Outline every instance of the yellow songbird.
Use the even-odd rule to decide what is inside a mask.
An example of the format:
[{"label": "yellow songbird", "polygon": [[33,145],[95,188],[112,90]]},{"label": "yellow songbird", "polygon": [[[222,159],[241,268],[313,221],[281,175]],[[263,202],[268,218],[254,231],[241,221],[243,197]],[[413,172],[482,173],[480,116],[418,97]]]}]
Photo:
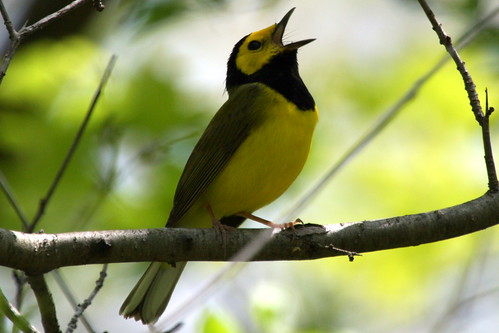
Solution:
[{"label": "yellow songbird", "polygon": [[[218,228],[237,227],[248,217],[273,227],[281,226],[252,215],[254,211],[274,201],[289,187],[301,171],[307,159],[315,126],[318,120],[318,112],[314,100],[299,75],[297,60],[297,49],[315,39],[308,39],[284,45],[281,38],[294,7],[276,24],[243,37],[234,47],[227,64],[226,88],[228,92],[228,99],[214,116],[191,153],[177,187],[171,212],[166,227],[205,228],[212,225]],[[153,262],[131,292],[120,309],[120,314],[127,318],[132,317],[146,324],[155,322],[164,311],[169,301],[175,286],[187,262],[167,263]]]}]

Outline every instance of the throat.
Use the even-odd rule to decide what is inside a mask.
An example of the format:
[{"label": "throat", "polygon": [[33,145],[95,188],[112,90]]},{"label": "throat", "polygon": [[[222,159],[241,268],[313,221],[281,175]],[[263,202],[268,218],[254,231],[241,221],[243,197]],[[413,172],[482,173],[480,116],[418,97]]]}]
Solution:
[{"label": "throat", "polygon": [[259,81],[265,84],[281,94],[289,101],[296,105],[300,110],[305,111],[310,110],[310,111],[314,110],[315,101],[297,72],[295,73],[279,73],[279,72],[272,75],[264,75]]}]

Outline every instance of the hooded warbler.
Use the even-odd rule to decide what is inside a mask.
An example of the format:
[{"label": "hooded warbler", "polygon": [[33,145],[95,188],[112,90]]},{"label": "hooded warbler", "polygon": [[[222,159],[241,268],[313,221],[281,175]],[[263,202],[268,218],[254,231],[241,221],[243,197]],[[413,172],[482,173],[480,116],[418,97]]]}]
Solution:
[{"label": "hooded warbler", "polygon": [[[234,47],[227,63],[226,87],[228,99],[214,116],[191,153],[178,183],[171,212],[166,227],[201,228],[212,226],[237,227],[248,217],[275,227],[272,223],[251,215],[254,211],[274,201],[289,187],[301,171],[308,156],[314,129],[318,119],[318,110],[312,97],[299,75],[297,60],[297,49],[315,39],[308,39],[284,45],[282,40],[285,28],[294,8],[276,24],[243,37]],[[152,262],[122,305],[119,313],[125,317],[140,320],[145,324],[154,323],[165,310],[177,282],[187,262],[168,263]]]}]

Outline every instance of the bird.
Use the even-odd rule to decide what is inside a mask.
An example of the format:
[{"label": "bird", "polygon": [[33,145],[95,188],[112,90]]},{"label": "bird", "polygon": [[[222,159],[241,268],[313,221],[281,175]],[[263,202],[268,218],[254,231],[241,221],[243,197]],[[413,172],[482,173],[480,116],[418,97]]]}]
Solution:
[{"label": "bird", "polygon": [[[227,62],[226,87],[228,98],[211,120],[195,146],[185,166],[177,186],[166,227],[197,228],[215,227],[223,232],[227,229],[236,228],[246,219],[251,219],[275,228],[292,226],[296,222],[277,224],[254,215],[254,211],[269,204],[283,194],[300,173],[308,157],[314,130],[318,121],[318,109],[312,96],[299,75],[297,57],[297,49],[315,40],[308,39],[286,44],[282,41],[287,23],[295,8],[291,8],[278,23],[247,35],[236,43]],[[165,310],[186,263],[152,262],[120,308],[120,315],[148,324],[154,324]]]}]

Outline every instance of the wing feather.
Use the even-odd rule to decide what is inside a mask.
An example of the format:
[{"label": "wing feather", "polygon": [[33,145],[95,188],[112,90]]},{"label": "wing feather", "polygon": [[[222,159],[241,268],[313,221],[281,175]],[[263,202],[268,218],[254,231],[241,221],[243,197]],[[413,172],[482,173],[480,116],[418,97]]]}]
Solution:
[{"label": "wing feather", "polygon": [[229,98],[214,116],[191,153],[178,184],[174,198],[174,204],[167,223],[167,227],[174,227],[206,190],[227,164],[240,146],[254,129],[258,127],[263,121],[262,112],[266,102],[268,88],[258,82],[241,86],[232,92]]}]

